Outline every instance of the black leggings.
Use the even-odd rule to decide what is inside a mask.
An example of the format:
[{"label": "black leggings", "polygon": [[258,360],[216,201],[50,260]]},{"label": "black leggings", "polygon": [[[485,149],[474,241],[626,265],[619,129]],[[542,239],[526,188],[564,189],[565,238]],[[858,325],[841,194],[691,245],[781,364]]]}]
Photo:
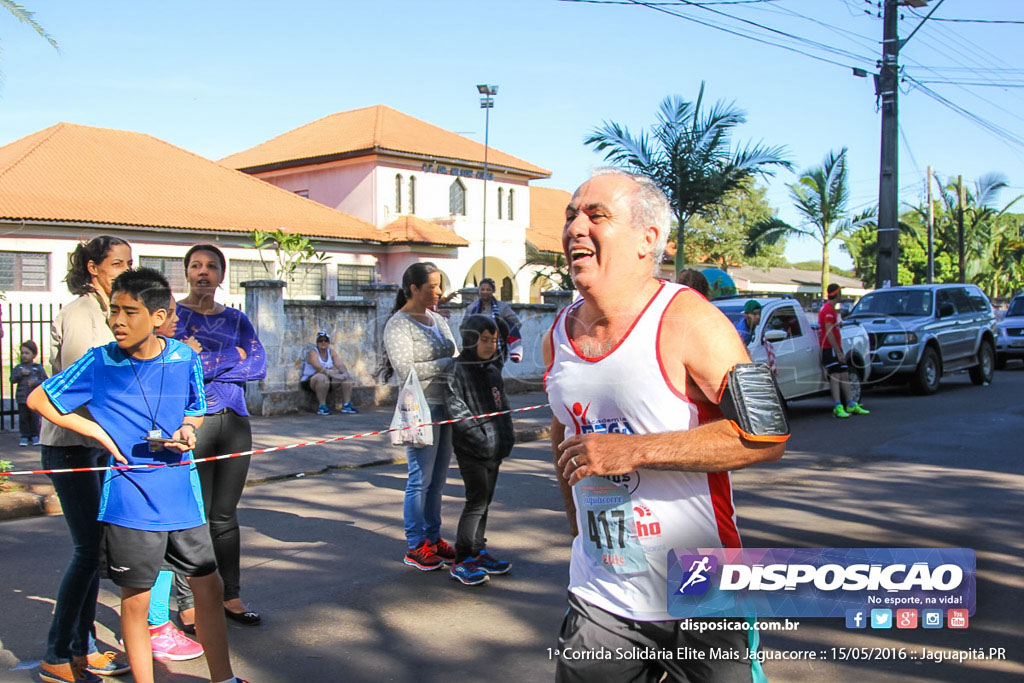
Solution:
[{"label": "black leggings", "polygon": [[486,546],[485,533],[489,506],[493,498],[500,464],[499,460],[482,459],[456,452],[456,457],[465,487],[466,502],[457,527],[456,546],[456,562],[461,562],[467,558],[477,556]]},{"label": "black leggings", "polygon": [[[240,597],[240,539],[237,509],[245,483],[251,456],[241,457],[196,464],[201,485],[204,505],[218,567],[224,586],[224,601]],[[205,416],[203,424],[198,433],[194,457],[198,459],[231,453],[251,450],[252,438],[249,418],[230,411]],[[185,578],[176,574],[175,583],[178,593],[178,611],[194,608],[194,598]]]}]

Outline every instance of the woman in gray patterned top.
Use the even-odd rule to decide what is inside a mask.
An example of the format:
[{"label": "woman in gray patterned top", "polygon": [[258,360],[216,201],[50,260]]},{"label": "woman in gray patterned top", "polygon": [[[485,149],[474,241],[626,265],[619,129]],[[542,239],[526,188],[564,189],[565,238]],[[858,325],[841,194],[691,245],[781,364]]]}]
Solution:
[{"label": "woman in gray patterned top", "polygon": [[[431,262],[412,264],[406,269],[393,312],[384,329],[384,380],[396,375],[399,385],[404,383],[413,367],[416,371],[434,422],[448,418],[447,402],[450,391],[450,378],[454,369],[456,342],[444,318],[430,309],[437,304],[441,294],[441,274]],[[451,425],[434,425],[433,430],[433,445],[421,447],[406,446],[408,477],[404,505],[405,530],[408,548],[403,562],[424,571],[442,568],[444,561],[454,561],[455,551],[440,535],[442,493],[452,454]]]}]

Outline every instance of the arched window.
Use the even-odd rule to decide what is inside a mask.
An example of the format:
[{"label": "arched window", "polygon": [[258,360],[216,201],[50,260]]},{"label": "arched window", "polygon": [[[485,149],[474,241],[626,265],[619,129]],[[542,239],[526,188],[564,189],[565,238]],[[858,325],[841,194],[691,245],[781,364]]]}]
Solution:
[{"label": "arched window", "polygon": [[402,178],[401,174],[396,174],[395,179],[395,207],[394,205],[395,214],[398,215],[402,213]]},{"label": "arched window", "polygon": [[416,210],[416,177],[411,175],[409,179],[409,191],[408,195],[409,211],[410,214],[415,214]]},{"label": "arched window", "polygon": [[508,196],[507,216],[508,220],[514,220],[514,189],[509,189]]},{"label": "arched window", "polygon": [[466,216],[466,188],[459,178],[450,185],[449,210],[450,214]]},{"label": "arched window", "polygon": [[498,187],[497,194],[497,218],[502,220],[503,214],[503,207],[504,191],[502,187]]}]

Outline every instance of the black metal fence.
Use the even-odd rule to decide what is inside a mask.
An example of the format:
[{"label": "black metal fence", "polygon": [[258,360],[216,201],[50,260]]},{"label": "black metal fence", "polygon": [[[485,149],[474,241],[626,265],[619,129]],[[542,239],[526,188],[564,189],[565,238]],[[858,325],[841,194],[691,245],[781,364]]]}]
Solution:
[{"label": "black metal fence", "polygon": [[15,387],[11,382],[11,372],[14,366],[21,362],[20,355],[21,344],[25,341],[34,340],[40,351],[35,361],[42,364],[49,374],[50,334],[50,325],[55,315],[59,312],[61,305],[49,304],[1,303],[2,320],[0,326],[3,336],[0,342],[0,430],[12,430],[17,428],[17,405],[15,401]]},{"label": "black metal fence", "polygon": [[[17,429],[17,418],[18,412],[15,396],[16,387],[11,383],[11,371],[20,361],[20,348],[23,341],[34,340],[39,350],[36,362],[42,363],[48,375],[52,371],[49,363],[51,348],[50,327],[53,319],[60,310],[63,304],[31,304],[6,302],[0,304],[2,340],[0,338],[0,431]],[[226,305],[242,310],[243,304],[233,302]]]}]

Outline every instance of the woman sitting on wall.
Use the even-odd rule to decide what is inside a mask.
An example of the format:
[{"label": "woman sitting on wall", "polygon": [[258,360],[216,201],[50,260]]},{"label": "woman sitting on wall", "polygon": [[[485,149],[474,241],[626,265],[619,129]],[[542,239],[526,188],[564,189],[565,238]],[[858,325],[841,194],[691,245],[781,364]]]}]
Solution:
[{"label": "woman sitting on wall", "polygon": [[318,401],[317,415],[330,415],[331,411],[327,405],[327,397],[332,384],[341,386],[343,402],[340,412],[348,414],[359,413],[351,401],[354,379],[343,362],[333,353],[330,344],[330,338],[326,332],[322,330],[317,333],[315,344],[308,352],[304,359],[300,383],[304,389],[313,391]]}]

